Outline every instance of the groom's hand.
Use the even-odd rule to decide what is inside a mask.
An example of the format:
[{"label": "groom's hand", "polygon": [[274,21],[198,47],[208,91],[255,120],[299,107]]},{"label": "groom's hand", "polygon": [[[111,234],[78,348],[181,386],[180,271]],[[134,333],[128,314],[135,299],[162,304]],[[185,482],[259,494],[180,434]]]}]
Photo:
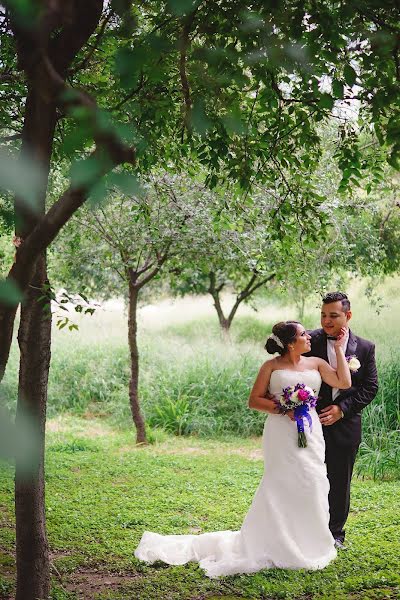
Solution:
[{"label": "groom's hand", "polygon": [[325,426],[329,426],[333,424],[342,418],[343,414],[341,408],[337,405],[330,405],[321,410],[319,417],[321,424]]},{"label": "groom's hand", "polygon": [[287,415],[291,420],[295,422],[296,420],[294,416],[294,410],[290,410],[286,413],[286,417]]}]

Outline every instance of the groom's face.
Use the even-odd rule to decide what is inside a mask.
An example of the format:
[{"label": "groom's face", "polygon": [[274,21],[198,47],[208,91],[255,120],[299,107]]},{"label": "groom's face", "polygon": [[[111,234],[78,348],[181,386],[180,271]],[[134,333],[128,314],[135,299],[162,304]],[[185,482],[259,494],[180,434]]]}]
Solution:
[{"label": "groom's face", "polygon": [[326,334],[334,337],[338,336],[342,327],[348,327],[348,323],[351,317],[351,311],[344,312],[341,300],[327,304],[323,304],[321,311],[321,325]]}]

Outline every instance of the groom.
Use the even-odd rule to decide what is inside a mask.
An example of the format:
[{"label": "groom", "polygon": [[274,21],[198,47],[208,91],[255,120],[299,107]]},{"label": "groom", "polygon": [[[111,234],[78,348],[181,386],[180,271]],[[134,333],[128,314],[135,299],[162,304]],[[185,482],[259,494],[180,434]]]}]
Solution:
[{"label": "groom", "polygon": [[[343,549],[345,535],[344,526],[349,512],[350,500],[350,486],[354,463],[361,439],[361,412],[375,397],[378,387],[374,344],[355,335],[348,328],[346,356],[354,358],[349,363],[353,385],[348,390],[339,390],[322,383],[318,405],[325,440],[327,473],[330,484],[329,500],[330,514],[330,529],[335,540],[336,547]],[[339,292],[331,292],[324,297],[321,312],[321,329],[309,332],[311,336],[311,351],[308,355],[320,357],[327,361],[336,369],[336,356],[334,348],[334,341],[343,326],[347,328],[352,315],[350,302],[346,294]]]}]

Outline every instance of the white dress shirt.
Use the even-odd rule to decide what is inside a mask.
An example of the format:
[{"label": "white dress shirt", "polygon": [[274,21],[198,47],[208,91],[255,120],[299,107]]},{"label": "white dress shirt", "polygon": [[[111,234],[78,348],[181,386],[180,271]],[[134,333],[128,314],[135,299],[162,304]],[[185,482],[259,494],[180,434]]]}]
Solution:
[{"label": "white dress shirt", "polygon": [[[327,351],[328,361],[332,368],[337,369],[337,360],[335,348],[334,349],[335,340],[327,339]],[[336,399],[340,392],[339,388],[332,388],[332,398],[333,402]],[[345,338],[344,352],[346,352],[348,343],[349,335],[348,329]]]}]

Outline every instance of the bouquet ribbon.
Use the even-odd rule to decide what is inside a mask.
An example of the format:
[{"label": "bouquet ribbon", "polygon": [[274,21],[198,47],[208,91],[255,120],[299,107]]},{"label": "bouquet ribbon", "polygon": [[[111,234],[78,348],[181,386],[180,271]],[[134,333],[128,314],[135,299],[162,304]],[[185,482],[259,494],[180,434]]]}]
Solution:
[{"label": "bouquet ribbon", "polygon": [[294,412],[294,416],[296,421],[298,433],[304,433],[304,418],[306,418],[308,422],[310,429],[310,433],[312,430],[312,419],[309,413],[309,404],[303,404],[300,406],[295,407]]}]

